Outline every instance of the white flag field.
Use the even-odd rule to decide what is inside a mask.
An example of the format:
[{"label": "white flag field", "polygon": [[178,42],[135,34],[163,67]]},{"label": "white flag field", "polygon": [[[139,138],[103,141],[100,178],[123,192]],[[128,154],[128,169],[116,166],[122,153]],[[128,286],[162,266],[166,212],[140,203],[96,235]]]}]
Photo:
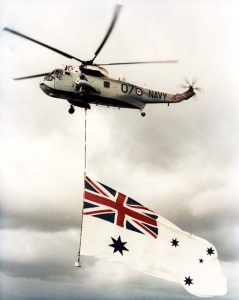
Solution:
[{"label": "white flag field", "polygon": [[92,180],[86,176],[84,196],[83,222],[81,244],[81,254],[95,257],[101,259],[114,262],[120,262],[137,270],[153,276],[180,284],[191,294],[201,297],[207,297],[225,295],[227,291],[227,282],[220,265],[216,248],[211,243],[206,240],[184,231],[146,207],[131,198],[124,195],[103,184]]}]

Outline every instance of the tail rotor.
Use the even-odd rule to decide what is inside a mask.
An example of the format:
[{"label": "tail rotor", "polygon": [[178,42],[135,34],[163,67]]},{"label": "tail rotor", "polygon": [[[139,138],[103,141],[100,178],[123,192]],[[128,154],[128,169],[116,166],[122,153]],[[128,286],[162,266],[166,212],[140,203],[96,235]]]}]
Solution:
[{"label": "tail rotor", "polygon": [[203,93],[204,91],[202,87],[196,86],[195,86],[198,81],[198,79],[197,78],[193,78],[190,82],[185,76],[184,79],[185,84],[184,82],[184,84],[180,84],[180,88],[185,89],[192,89],[195,93],[196,95],[194,97],[195,100],[198,100],[196,96],[197,96],[197,92]]}]

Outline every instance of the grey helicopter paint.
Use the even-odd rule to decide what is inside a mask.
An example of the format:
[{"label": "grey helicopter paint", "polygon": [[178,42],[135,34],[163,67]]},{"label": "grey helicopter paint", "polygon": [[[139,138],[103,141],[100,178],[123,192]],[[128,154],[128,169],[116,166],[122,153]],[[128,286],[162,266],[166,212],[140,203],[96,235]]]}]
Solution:
[{"label": "grey helicopter paint", "polygon": [[87,70],[82,67],[80,71],[78,67],[66,66],[65,70],[57,69],[45,76],[44,80],[40,84],[41,89],[49,96],[66,100],[73,105],[86,108],[90,108],[90,104],[102,105],[123,108],[131,108],[138,109],[142,111],[147,103],[177,103],[186,100],[195,95],[193,89],[190,89],[186,92],[182,94],[172,94],[164,93],[159,91],[151,90],[145,87],[139,87],[125,81],[123,77],[121,77],[117,80],[109,77],[107,71],[101,67],[93,66],[87,66]]},{"label": "grey helicopter paint", "polygon": [[114,27],[121,9],[121,5],[116,5],[112,21],[108,30],[102,42],[94,55],[93,59],[88,61],[84,61],[60,50],[45,44],[9,28],[5,27],[4,30],[43,46],[68,58],[74,59],[81,62],[81,66],[75,67],[68,65],[63,69],[56,69],[51,72],[23,77],[15,78],[15,80],[27,79],[45,76],[39,85],[43,92],[49,96],[66,100],[70,103],[69,113],[74,113],[74,106],[90,109],[92,104],[101,105],[108,107],[112,107],[138,109],[141,111],[141,115],[145,116],[144,108],[146,104],[153,103],[176,103],[187,100],[195,95],[195,90],[199,90],[199,88],[194,87],[194,83],[190,84],[187,80],[186,90],[184,93],[176,94],[171,94],[156,90],[149,89],[146,87],[141,87],[125,81],[124,76],[120,76],[118,80],[110,77],[106,69],[101,66],[108,65],[119,65],[165,63],[176,63],[178,60],[150,61],[113,63],[103,64],[95,64],[94,61],[107,41]]}]

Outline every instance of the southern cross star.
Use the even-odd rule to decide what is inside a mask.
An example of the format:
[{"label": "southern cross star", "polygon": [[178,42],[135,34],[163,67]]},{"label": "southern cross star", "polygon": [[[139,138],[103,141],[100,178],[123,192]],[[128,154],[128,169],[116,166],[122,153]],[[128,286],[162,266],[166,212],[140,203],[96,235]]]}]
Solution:
[{"label": "southern cross star", "polygon": [[171,244],[172,242],[172,246],[175,246],[175,248],[180,245],[178,245],[179,243],[179,241],[175,238],[176,239],[172,239]]},{"label": "southern cross star", "polygon": [[207,255],[211,255],[210,256],[213,254],[215,254],[214,251],[216,251],[212,249],[212,247],[208,248],[207,249]]},{"label": "southern cross star", "polygon": [[194,280],[190,278],[190,275],[189,277],[185,277],[185,281],[184,279],[185,285],[189,285],[189,286],[194,283],[192,281]]}]

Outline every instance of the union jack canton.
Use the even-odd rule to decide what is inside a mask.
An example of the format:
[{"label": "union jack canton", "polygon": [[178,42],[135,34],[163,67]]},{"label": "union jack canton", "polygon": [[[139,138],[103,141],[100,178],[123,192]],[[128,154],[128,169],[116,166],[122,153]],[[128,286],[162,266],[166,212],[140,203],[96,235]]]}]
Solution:
[{"label": "union jack canton", "polygon": [[124,195],[101,183],[93,181],[88,177],[86,175],[85,181],[84,204],[84,215],[90,215],[112,223],[116,225],[141,234],[148,234],[156,239],[158,235],[158,229],[156,220],[158,217],[153,211],[143,206],[131,198]]}]

